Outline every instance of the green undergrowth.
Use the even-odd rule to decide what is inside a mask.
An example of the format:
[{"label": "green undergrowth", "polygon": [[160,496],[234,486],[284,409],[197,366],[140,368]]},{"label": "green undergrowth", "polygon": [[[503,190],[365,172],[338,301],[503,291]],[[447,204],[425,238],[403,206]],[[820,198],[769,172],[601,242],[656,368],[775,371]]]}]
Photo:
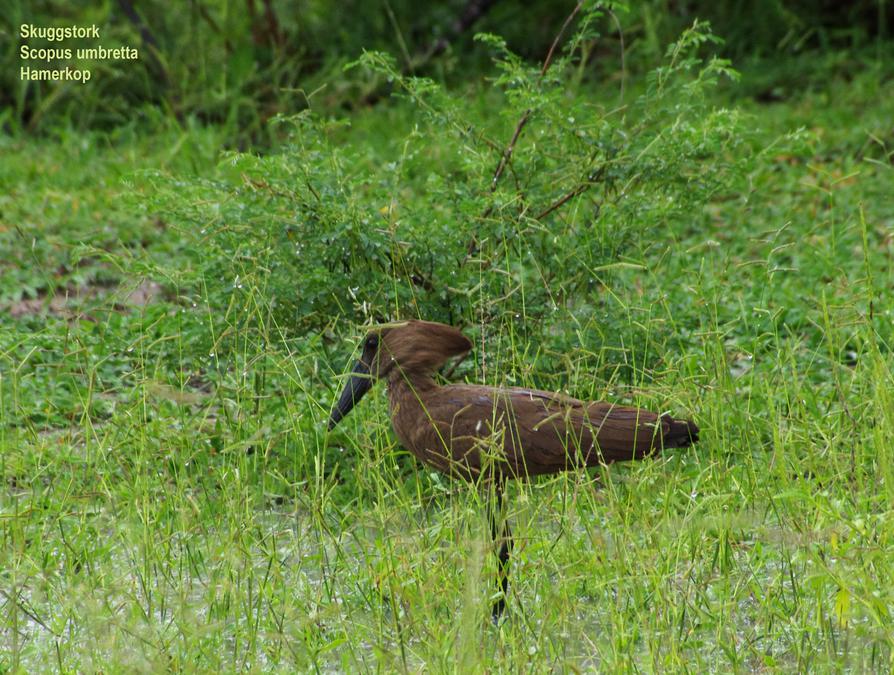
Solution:
[{"label": "green undergrowth", "polygon": [[[894,526],[892,328],[892,79],[880,66],[766,104],[691,85],[708,61],[677,73],[679,88],[650,103],[646,81],[592,91],[570,88],[561,64],[547,83],[503,53],[502,82],[457,93],[406,80],[405,97],[341,120],[306,115],[289,121],[293,140],[267,156],[220,154],[215,130],[157,122],[155,132],[36,141],[4,138],[0,162],[0,412],[3,669],[17,670],[517,671],[891,670]],[[695,419],[703,431],[698,446],[639,463],[513,484],[506,509],[516,540],[506,621],[496,627],[489,621],[495,565],[486,514],[487,493],[432,473],[396,445],[379,389],[330,434],[325,421],[366,323],[400,316],[448,320],[466,330],[477,347],[453,378],[561,390],[579,397],[629,402]],[[496,162],[530,102],[537,111],[520,136],[512,165],[490,192]],[[533,217],[583,182],[593,184],[543,219]],[[363,67],[388,70],[388,62],[372,54]]]}]

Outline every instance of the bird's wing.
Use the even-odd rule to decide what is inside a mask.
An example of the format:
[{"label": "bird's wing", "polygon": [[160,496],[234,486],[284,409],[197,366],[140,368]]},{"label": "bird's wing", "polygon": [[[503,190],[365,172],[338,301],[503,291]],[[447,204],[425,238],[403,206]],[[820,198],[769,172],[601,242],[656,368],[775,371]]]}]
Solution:
[{"label": "bird's wing", "polygon": [[506,393],[512,396],[526,397],[543,401],[545,405],[552,407],[557,406],[578,408],[583,407],[584,403],[579,400],[564,394],[559,393],[520,387],[506,387],[493,390],[497,392]]},{"label": "bird's wing", "polygon": [[519,388],[497,388],[469,385],[454,385],[440,388],[439,395],[428,400],[432,419],[436,420],[442,437],[449,437],[453,462],[467,466],[472,473],[478,473],[490,459],[504,471],[517,475],[551,473],[573,467],[641,458],[661,445],[661,438],[667,431],[667,422],[649,411],[599,402],[589,403],[551,392]]}]

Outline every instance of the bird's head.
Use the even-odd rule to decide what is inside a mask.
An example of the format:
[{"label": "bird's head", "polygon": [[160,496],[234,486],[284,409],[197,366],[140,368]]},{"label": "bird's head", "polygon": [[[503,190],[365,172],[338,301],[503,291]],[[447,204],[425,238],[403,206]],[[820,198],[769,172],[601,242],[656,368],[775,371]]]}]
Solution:
[{"label": "bird's head", "polygon": [[337,402],[330,414],[329,429],[333,428],[369,390],[376,379],[385,379],[413,374],[431,374],[441,367],[448,359],[468,352],[472,347],[471,341],[455,328],[444,324],[417,320],[379,325],[368,332],[361,345],[361,353]]}]

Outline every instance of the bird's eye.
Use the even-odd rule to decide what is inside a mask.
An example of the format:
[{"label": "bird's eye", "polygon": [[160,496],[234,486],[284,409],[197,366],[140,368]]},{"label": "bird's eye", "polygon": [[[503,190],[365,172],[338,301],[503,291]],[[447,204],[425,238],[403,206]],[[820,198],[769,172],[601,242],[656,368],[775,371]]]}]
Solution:
[{"label": "bird's eye", "polygon": [[364,345],[365,349],[373,349],[377,348],[379,340],[377,335],[369,335],[366,339]]}]

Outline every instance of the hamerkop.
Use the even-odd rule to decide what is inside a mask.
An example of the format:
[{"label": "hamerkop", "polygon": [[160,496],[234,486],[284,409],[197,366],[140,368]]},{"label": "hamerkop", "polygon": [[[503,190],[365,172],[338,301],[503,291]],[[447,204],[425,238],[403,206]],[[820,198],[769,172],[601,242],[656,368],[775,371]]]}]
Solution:
[{"label": "hamerkop", "polygon": [[[386,381],[394,431],[401,443],[421,461],[445,473],[467,479],[492,481],[501,502],[505,480],[643,458],[664,448],[685,447],[698,440],[698,427],[691,421],[680,420],[641,409],[604,402],[585,402],[560,394],[524,388],[459,384],[437,385],[433,375],[452,357],[466,355],[473,345],[457,328],[438,323],[413,320],[375,327],[364,339],[360,356],[341,395],[330,415],[329,429],[333,428],[378,380]],[[499,553],[498,583],[501,591],[492,609],[496,621],[503,611],[508,585],[508,568],[511,534],[505,521]],[[491,509],[491,523],[494,540],[498,539],[496,517]]]}]

